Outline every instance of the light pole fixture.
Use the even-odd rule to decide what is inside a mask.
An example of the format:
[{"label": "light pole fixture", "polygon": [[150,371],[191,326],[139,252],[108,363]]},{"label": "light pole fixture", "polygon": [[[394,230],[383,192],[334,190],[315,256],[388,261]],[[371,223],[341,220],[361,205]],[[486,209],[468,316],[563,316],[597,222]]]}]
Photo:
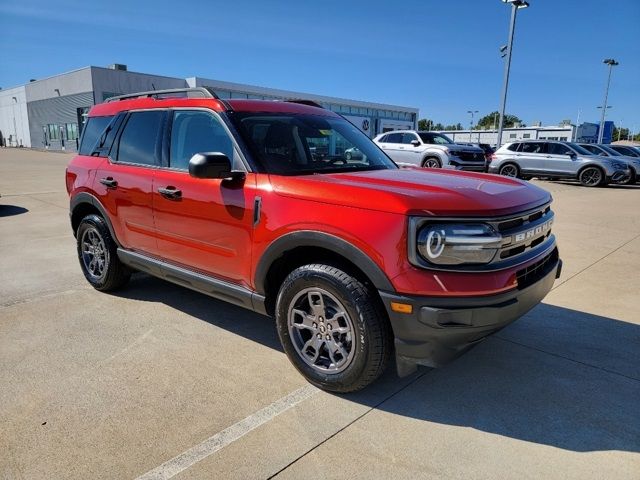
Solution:
[{"label": "light pole fixture", "polygon": [[605,94],[600,125],[598,136],[598,142],[600,145],[603,141],[604,129],[606,110],[608,108],[607,104],[608,98],[608,93],[610,85],[611,76],[613,67],[620,64],[613,58],[603,59],[603,63],[609,66],[608,77],[605,90]]},{"label": "light pole fixture", "polygon": [[469,140],[471,144],[472,138],[472,132],[473,124],[474,114],[478,113],[478,110],[470,110],[466,112],[469,113],[471,117],[470,120],[470,125]]},{"label": "light pole fixture", "polygon": [[[524,0],[502,0],[503,3],[511,4],[511,14],[508,43],[506,50],[505,68],[501,102],[499,123],[496,147],[499,147],[501,144],[507,95],[508,89],[509,77],[514,35],[517,11],[529,7],[529,3]],[[504,51],[501,47],[501,52],[504,53]]]}]

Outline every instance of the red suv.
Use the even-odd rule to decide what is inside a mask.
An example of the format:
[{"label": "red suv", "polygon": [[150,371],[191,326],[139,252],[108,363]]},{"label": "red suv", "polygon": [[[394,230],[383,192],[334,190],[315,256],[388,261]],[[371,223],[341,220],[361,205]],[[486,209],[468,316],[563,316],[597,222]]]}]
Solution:
[{"label": "red suv", "polygon": [[[84,277],[98,290],[107,291],[124,286],[133,271],[141,271],[275,318],[280,339],[288,358],[310,382],[328,391],[345,392],[360,389],[379,377],[394,352],[400,375],[410,373],[417,364],[439,367],[533,308],[549,292],[562,267],[551,226],[553,222],[550,193],[517,179],[456,171],[413,168],[401,169],[361,131],[339,115],[306,101],[221,100],[207,88],[147,92],[115,98],[92,108],[82,135],[80,151],[67,168],[66,184],[70,197],[70,215]],[[359,156],[346,155],[357,148]]]}]

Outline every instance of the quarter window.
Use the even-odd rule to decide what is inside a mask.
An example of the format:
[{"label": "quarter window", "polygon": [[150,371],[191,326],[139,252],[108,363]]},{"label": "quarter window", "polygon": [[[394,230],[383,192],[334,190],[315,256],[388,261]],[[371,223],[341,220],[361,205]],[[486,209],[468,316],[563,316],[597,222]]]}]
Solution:
[{"label": "quarter window", "polygon": [[105,116],[101,117],[89,117],[84,127],[79,152],[82,155],[91,155],[96,144],[103,131],[104,131],[111,121],[113,117],[111,116]]},{"label": "quarter window", "polygon": [[224,153],[230,160],[234,160],[233,149],[233,144],[225,129],[218,119],[208,112],[200,111],[178,111],[174,113],[171,134],[170,168],[187,170],[189,161],[195,153],[214,152]]},{"label": "quarter window", "polygon": [[131,113],[120,138],[117,158],[119,162],[147,165],[155,165],[159,164],[158,159],[159,141],[164,115],[164,111],[145,111]]}]

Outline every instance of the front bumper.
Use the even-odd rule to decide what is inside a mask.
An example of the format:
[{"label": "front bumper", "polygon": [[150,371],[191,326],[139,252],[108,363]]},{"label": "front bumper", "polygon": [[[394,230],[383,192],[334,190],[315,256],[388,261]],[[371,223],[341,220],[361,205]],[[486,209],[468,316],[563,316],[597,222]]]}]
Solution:
[{"label": "front bumper", "polygon": [[[555,255],[541,267],[541,271],[536,273],[537,280],[521,288],[517,288],[508,292],[487,297],[463,297],[449,298],[410,296],[380,291],[381,297],[389,315],[394,333],[398,372],[402,376],[410,373],[415,369],[417,364],[433,367],[441,366],[451,361],[487,337],[513,322],[539,303],[551,289],[556,278],[560,276],[562,262],[554,250]],[[391,302],[395,302],[412,305],[412,314],[394,312],[391,308]]]}]

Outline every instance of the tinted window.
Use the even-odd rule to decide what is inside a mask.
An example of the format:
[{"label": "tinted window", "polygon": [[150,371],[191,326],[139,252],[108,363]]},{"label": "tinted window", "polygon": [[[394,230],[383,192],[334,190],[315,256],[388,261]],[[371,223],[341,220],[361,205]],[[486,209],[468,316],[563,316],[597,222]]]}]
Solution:
[{"label": "tinted window", "polygon": [[546,149],[546,144],[538,142],[529,142],[525,143],[522,143],[519,151],[527,153],[545,153]]},{"label": "tinted window", "polygon": [[382,143],[383,143],[387,142],[388,136],[389,135],[383,135],[385,136],[381,137],[378,141]]},{"label": "tinted window", "polygon": [[548,153],[552,154],[553,155],[570,155],[575,152],[573,152],[568,146],[558,143],[552,143],[548,144]]},{"label": "tinted window", "polygon": [[592,154],[599,155],[606,155],[605,153],[600,151],[597,147],[590,145],[581,145],[581,146]]},{"label": "tinted window", "polygon": [[508,150],[513,151],[517,151],[520,144],[518,143],[513,143],[507,147]]},{"label": "tinted window", "polygon": [[403,142],[401,143],[407,144],[411,144],[411,142],[418,139],[416,135],[411,133],[404,133],[403,136]]},{"label": "tinted window", "polygon": [[638,157],[640,156],[640,154],[639,154],[631,148],[622,146],[610,146],[610,148],[622,154],[627,156]]},{"label": "tinted window", "polygon": [[400,133],[393,133],[395,134],[391,134],[387,135],[386,140],[387,143],[402,143],[402,134]]},{"label": "tinted window", "polygon": [[233,160],[233,144],[226,131],[218,119],[208,112],[198,111],[179,111],[174,113],[171,134],[170,168],[187,169],[189,161],[194,154],[206,152],[217,152],[224,153],[229,159]]},{"label": "tinted window", "polygon": [[127,163],[153,165],[159,164],[158,159],[158,147],[164,115],[164,111],[146,111],[144,112],[134,112],[129,117],[120,138],[118,153],[118,161]]},{"label": "tinted window", "polygon": [[103,117],[92,117],[88,118],[87,122],[83,129],[81,142],[79,150],[79,154],[90,156],[97,141],[103,132],[112,120],[113,116],[105,116]]},{"label": "tinted window", "polygon": [[422,140],[426,144],[451,144],[454,142],[450,138],[445,135],[437,133],[427,132],[420,132],[419,134]]}]

